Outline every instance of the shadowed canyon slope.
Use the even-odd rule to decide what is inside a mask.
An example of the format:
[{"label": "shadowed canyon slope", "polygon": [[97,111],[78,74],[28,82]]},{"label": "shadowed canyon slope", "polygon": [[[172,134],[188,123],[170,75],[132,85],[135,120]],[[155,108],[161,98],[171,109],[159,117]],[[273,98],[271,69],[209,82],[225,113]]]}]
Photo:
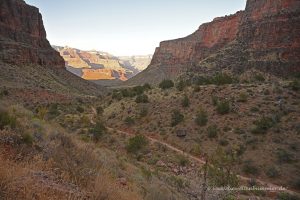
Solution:
[{"label": "shadowed canyon slope", "polygon": [[99,94],[103,92],[103,88],[96,85],[80,79],[74,75],[68,72],[65,68],[65,63],[62,57],[50,45],[46,37],[46,32],[43,23],[42,17],[37,8],[28,5],[22,0],[0,0],[0,65],[1,71],[0,78],[0,82],[2,86],[16,87],[23,88],[23,87],[49,89],[51,90],[70,93],[71,92],[89,94]]},{"label": "shadowed canyon slope", "polygon": [[68,47],[64,47],[54,46],[54,50],[55,48],[65,60],[67,69],[71,72],[81,77],[86,80],[96,81],[99,80],[114,80],[125,81],[134,76],[146,68],[150,63],[151,59],[151,55],[145,56],[119,57],[117,57],[105,52],[95,51],[85,51],[73,48]]},{"label": "shadowed canyon slope", "polygon": [[300,71],[300,2],[296,0],[264,0],[258,1],[252,0],[248,0],[245,11],[240,11],[233,15],[217,18],[211,22],[201,25],[197,31],[187,37],[168,41],[163,41],[156,50],[150,65],[146,70],[127,82],[128,85],[146,83],[144,82],[155,83],[167,78],[176,78],[180,75],[186,75],[190,76],[195,74],[212,73],[219,71],[228,70],[236,73],[240,73],[247,69],[253,68],[282,77],[287,76]]}]

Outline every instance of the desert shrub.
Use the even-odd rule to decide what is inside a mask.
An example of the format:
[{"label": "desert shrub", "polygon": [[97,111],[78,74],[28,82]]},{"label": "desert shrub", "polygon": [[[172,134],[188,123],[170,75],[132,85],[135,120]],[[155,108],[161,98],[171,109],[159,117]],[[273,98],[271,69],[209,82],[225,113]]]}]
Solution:
[{"label": "desert shrub", "polygon": [[214,84],[218,85],[231,84],[235,82],[235,79],[228,74],[224,73],[219,73],[215,75],[211,78],[211,82]]},{"label": "desert shrub", "polygon": [[245,161],[245,162],[242,168],[242,169],[244,173],[254,175],[258,175],[259,173],[259,169],[254,165],[253,161],[249,160]]},{"label": "desert shrub", "polygon": [[277,200],[300,200],[300,197],[296,195],[287,193],[280,193],[279,195],[278,193]]},{"label": "desert shrub", "polygon": [[142,86],[136,86],[132,88],[133,92],[137,95],[140,95],[144,93],[144,87]]},{"label": "desert shrub", "polygon": [[10,115],[9,114],[8,112],[0,110],[0,130],[6,128],[4,127],[8,126],[12,128],[15,128],[16,126],[16,118]]},{"label": "desert shrub", "polygon": [[114,90],[112,94],[112,99],[115,99],[119,101],[123,98],[123,96],[122,92],[120,92],[116,90]]},{"label": "desert shrub", "polygon": [[42,120],[45,120],[46,114],[47,116],[48,111],[47,107],[45,107],[41,106],[43,107],[38,107],[37,110],[37,117]]},{"label": "desert shrub", "polygon": [[193,92],[200,92],[201,88],[197,85],[195,85],[193,89]]},{"label": "desert shrub", "polygon": [[181,105],[184,107],[189,107],[190,105],[190,101],[187,95],[186,94],[182,100]]},{"label": "desert shrub", "polygon": [[144,91],[152,89],[151,85],[149,83],[145,83],[142,87],[143,87]]},{"label": "desert shrub", "polygon": [[148,108],[147,107],[143,107],[140,109],[140,113],[139,114],[141,118],[146,117],[148,114]]},{"label": "desert shrub", "polygon": [[222,146],[227,146],[229,144],[228,140],[224,139],[220,139],[222,140],[219,140],[219,144]]},{"label": "desert shrub", "polygon": [[207,128],[207,133],[209,138],[216,138],[219,131],[217,125],[212,125]]},{"label": "desert shrub", "polygon": [[177,110],[173,110],[171,118],[171,126],[175,126],[182,122],[184,119],[184,115],[179,112],[181,111]]},{"label": "desert shrub", "polygon": [[168,89],[174,87],[174,82],[171,80],[163,80],[159,85],[160,88],[163,89]]},{"label": "desert shrub", "polygon": [[131,126],[135,123],[135,122],[134,118],[133,118],[129,116],[127,117],[126,117],[124,121],[126,125]]},{"label": "desert shrub", "polygon": [[222,101],[218,102],[217,107],[217,112],[222,115],[227,114],[229,113],[231,108],[230,109],[230,105],[229,101],[223,100],[225,101]]},{"label": "desert shrub", "polygon": [[98,116],[102,116],[104,112],[104,110],[102,106],[98,106],[96,109],[96,111]]},{"label": "desert shrub", "polygon": [[76,111],[80,113],[83,113],[84,112],[84,108],[81,106],[77,106]]},{"label": "desert shrub", "polygon": [[273,167],[268,168],[265,173],[268,177],[272,178],[276,178],[280,176],[280,172],[276,167],[272,166]]},{"label": "desert shrub", "polygon": [[259,112],[259,108],[257,107],[251,107],[250,111],[256,113],[254,112]]},{"label": "desert shrub", "polygon": [[48,113],[51,117],[55,117],[59,115],[60,114],[58,108],[58,104],[54,103],[56,104],[52,104],[49,106],[49,110]]},{"label": "desert shrub", "polygon": [[9,94],[8,90],[6,89],[2,89],[0,92],[0,97],[4,96],[8,96]]},{"label": "desert shrub", "polygon": [[248,98],[248,97],[247,93],[242,92],[242,93],[239,94],[239,97],[237,101],[240,102],[247,102]]},{"label": "desert shrub", "polygon": [[24,133],[23,135],[22,133],[22,140],[25,144],[29,145],[33,145],[32,144],[34,140],[32,134],[28,133]]},{"label": "desert shrub", "polygon": [[208,120],[208,116],[206,112],[202,109],[201,109],[199,113],[198,113],[196,117],[195,122],[198,126],[205,126],[207,124]]},{"label": "desert shrub", "polygon": [[261,74],[255,74],[254,76],[254,80],[261,82],[264,82],[265,81],[265,77]]},{"label": "desert shrub", "polygon": [[283,149],[278,149],[276,153],[277,157],[279,163],[290,163],[294,162],[294,158],[292,154],[287,151]]},{"label": "desert shrub", "polygon": [[260,119],[255,121],[254,123],[255,127],[253,128],[251,132],[255,134],[265,134],[268,130],[269,129],[274,126],[274,120],[273,122],[272,118],[268,117],[263,117]]},{"label": "desert shrub", "polygon": [[126,147],[128,153],[132,153],[135,154],[137,153],[148,144],[148,142],[146,138],[144,138],[146,137],[142,135],[138,135],[136,136],[135,136],[129,139],[128,143]]},{"label": "desert shrub", "polygon": [[218,97],[214,96],[212,96],[212,104],[215,106],[217,106],[219,101]]},{"label": "desert shrub", "polygon": [[180,166],[186,166],[189,162],[189,160],[187,159],[188,158],[182,155],[178,155],[177,157],[177,161]]},{"label": "desert shrub", "polygon": [[186,86],[186,83],[182,80],[180,80],[176,85],[176,89],[179,91],[183,91]]},{"label": "desert shrub", "polygon": [[97,122],[89,131],[92,135],[94,140],[96,141],[100,141],[98,140],[105,134],[107,130],[103,123],[101,122]]},{"label": "desert shrub", "polygon": [[138,95],[135,100],[136,103],[148,103],[149,101],[148,96],[145,94],[140,94],[142,95]]},{"label": "desert shrub", "polygon": [[289,87],[293,90],[295,91],[299,91],[300,89],[300,81],[298,80],[293,80],[290,84],[289,82]]}]

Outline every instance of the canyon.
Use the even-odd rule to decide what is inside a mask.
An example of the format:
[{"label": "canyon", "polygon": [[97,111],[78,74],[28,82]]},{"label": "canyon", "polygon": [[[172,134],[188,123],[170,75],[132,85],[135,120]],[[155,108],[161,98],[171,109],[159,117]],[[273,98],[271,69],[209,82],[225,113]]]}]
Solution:
[{"label": "canyon", "polygon": [[139,73],[147,67],[150,63],[151,59],[151,55],[140,56],[117,57],[108,53],[94,50],[90,51],[85,51],[69,47],[52,46],[54,49],[58,51],[65,61],[67,70],[82,78],[86,80],[93,81],[103,81],[100,84],[104,81],[114,80],[125,81]]}]

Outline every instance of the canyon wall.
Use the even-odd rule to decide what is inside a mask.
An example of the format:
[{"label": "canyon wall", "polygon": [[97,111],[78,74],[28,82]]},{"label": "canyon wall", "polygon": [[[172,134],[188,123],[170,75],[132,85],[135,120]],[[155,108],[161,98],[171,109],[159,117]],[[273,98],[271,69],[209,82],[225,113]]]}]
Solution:
[{"label": "canyon wall", "polygon": [[8,63],[17,64],[34,64],[54,66],[64,67],[64,61],[55,50],[52,49],[46,37],[46,32],[43,25],[42,17],[37,8],[28,5],[22,0],[1,0],[0,3],[0,60]]},{"label": "canyon wall", "polygon": [[248,0],[244,11],[240,11],[233,15],[217,18],[211,22],[201,25],[197,31],[187,37],[168,41],[163,41],[156,50],[150,65],[145,71],[134,77],[127,82],[128,85],[146,83],[144,82],[155,83],[163,79],[168,78],[174,79],[183,74],[192,74],[214,72],[225,70],[230,70],[240,73],[248,69],[253,68],[282,77],[285,77],[300,72],[300,0]]}]

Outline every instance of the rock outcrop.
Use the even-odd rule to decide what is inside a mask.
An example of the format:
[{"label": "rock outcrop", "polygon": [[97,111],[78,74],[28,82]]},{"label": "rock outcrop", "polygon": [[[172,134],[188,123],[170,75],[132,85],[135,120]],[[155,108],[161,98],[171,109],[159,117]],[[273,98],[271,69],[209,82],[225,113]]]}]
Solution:
[{"label": "rock outcrop", "polygon": [[63,67],[64,65],[64,61],[55,50],[52,49],[46,37],[46,32],[43,25],[42,17],[37,8],[28,5],[22,0],[1,0],[0,3],[0,60],[1,60],[7,63],[16,64],[34,64]]},{"label": "rock outcrop", "polygon": [[214,19],[212,22],[201,25],[197,31],[187,37],[168,41],[163,41],[156,50],[150,65],[146,70],[127,82],[128,85],[146,83],[144,82],[155,83],[163,79],[168,78],[173,79],[183,74],[187,74],[208,73],[225,70],[229,70],[239,73],[249,68],[253,68],[282,77],[287,76],[296,72],[300,72],[300,0],[248,0],[245,11],[240,11],[233,15]]}]

